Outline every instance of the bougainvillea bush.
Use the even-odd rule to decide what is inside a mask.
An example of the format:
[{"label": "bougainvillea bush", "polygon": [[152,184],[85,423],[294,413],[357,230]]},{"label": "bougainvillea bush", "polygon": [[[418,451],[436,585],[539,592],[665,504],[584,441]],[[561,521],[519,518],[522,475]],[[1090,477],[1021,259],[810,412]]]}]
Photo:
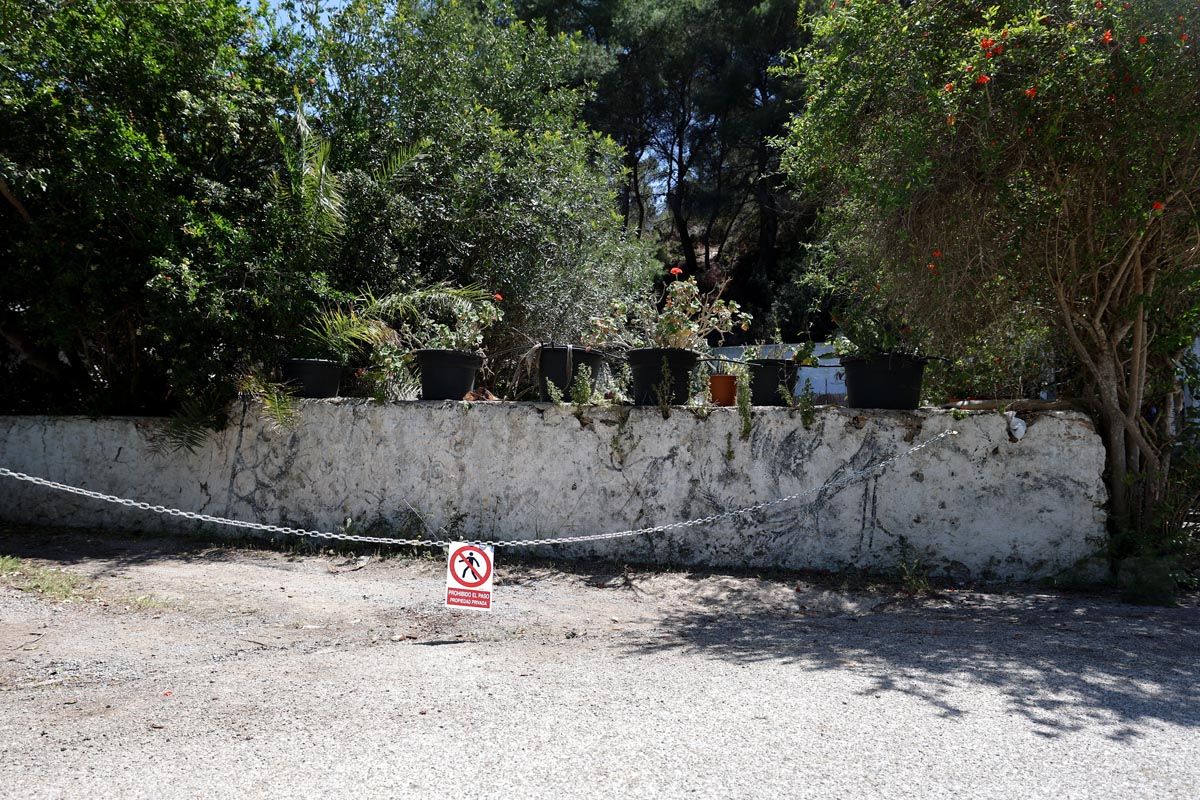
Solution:
[{"label": "bougainvillea bush", "polygon": [[986,331],[1022,325],[1048,325],[1068,359],[1076,397],[1094,411],[1108,447],[1108,483],[1115,526],[1151,526],[1181,425],[1178,364],[1197,333],[1200,302],[1200,58],[1196,4],[1176,2],[1000,2],[987,6],[927,1],[838,0],[813,22],[813,45],[792,56],[787,70],[806,81],[806,109],[793,120],[785,145],[785,167],[794,181],[826,197],[825,232],[837,265],[937,334],[943,352]]}]

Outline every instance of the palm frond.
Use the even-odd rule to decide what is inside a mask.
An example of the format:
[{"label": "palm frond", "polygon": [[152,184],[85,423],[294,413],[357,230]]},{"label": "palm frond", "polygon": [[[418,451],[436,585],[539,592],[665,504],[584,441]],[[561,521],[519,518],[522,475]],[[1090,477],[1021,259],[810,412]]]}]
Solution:
[{"label": "palm frond", "polygon": [[213,432],[224,427],[226,404],[214,396],[202,395],[185,399],[175,414],[159,426],[152,435],[150,445],[152,452],[159,453],[172,453],[182,451],[193,453],[203,446]]},{"label": "palm frond", "polygon": [[314,234],[324,239],[333,239],[342,232],[345,219],[345,202],[339,177],[331,167],[331,144],[309,126],[300,96],[296,94],[295,137],[290,137],[278,121],[271,123],[280,142],[285,176],[281,177],[276,173],[273,177],[273,184],[278,196],[303,215]]},{"label": "palm frond", "polygon": [[313,323],[302,328],[311,341],[330,354],[340,358],[348,357],[361,346],[376,346],[388,341],[392,330],[369,309],[365,312],[359,311],[351,305],[343,308],[335,306],[324,309],[315,316]]},{"label": "palm frond", "polygon": [[425,149],[430,143],[428,139],[422,139],[417,142],[400,148],[391,155],[386,162],[372,173],[373,179],[378,183],[387,183],[395,176],[401,173],[406,169],[423,154]]},{"label": "palm frond", "polygon": [[285,385],[268,380],[258,373],[252,373],[243,377],[239,384],[239,390],[242,395],[258,402],[271,427],[278,430],[293,428],[300,418],[295,396]]},{"label": "palm frond", "polygon": [[446,283],[438,283],[419,289],[394,293],[378,297],[368,294],[366,298],[367,305],[375,315],[387,319],[410,319],[420,316],[428,306],[447,305],[457,302],[477,303],[492,299],[492,294],[476,283],[463,287],[456,287]]}]

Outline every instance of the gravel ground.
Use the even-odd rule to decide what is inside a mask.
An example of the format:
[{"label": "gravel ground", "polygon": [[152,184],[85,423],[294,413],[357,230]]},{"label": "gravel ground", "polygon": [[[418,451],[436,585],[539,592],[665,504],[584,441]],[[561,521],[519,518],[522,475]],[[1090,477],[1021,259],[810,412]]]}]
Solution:
[{"label": "gravel ground", "polygon": [[1200,609],[1194,599],[1175,609],[1135,608],[1098,596],[954,591],[919,600],[868,589],[840,591],[792,578],[742,576],[499,563],[494,613],[449,611],[441,606],[445,566],[434,560],[287,554],[145,538],[89,538],[81,533],[0,532],[0,552],[83,576],[74,598],[52,600],[0,579],[0,796],[13,798],[492,797],[626,796],[920,798],[1200,798]]}]

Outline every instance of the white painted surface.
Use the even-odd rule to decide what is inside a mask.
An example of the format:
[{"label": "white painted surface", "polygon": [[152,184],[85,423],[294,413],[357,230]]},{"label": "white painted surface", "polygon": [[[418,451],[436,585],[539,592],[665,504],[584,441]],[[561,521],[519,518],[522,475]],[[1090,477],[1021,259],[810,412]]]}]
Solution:
[{"label": "white painted surface", "polygon": [[[952,426],[962,433],[886,468],[874,477],[733,521],[643,537],[533,550],[543,555],[713,567],[894,569],[901,559],[919,557],[937,573],[1020,581],[1052,574],[1103,547],[1104,528],[1103,446],[1088,420],[1079,414],[1055,413],[1034,416],[1022,441],[1010,442],[1002,415],[981,413],[956,422],[947,411],[869,412],[823,407],[810,431],[787,409],[754,409],[752,436],[742,441],[737,409],[716,409],[706,417],[676,408],[665,421],[656,408],[595,408],[581,422],[569,407],[524,403],[374,403],[346,400],[305,402],[297,429],[274,431],[249,411],[195,454],[156,455],[150,448],[157,421],[125,418],[0,417],[0,466],[148,502],[242,519],[336,530],[348,520],[379,535],[412,534],[412,506],[431,527],[450,526],[448,538],[531,538],[601,532],[684,520],[797,492],[883,460]],[[0,520],[148,530],[197,529],[196,525],[0,479]]]}]

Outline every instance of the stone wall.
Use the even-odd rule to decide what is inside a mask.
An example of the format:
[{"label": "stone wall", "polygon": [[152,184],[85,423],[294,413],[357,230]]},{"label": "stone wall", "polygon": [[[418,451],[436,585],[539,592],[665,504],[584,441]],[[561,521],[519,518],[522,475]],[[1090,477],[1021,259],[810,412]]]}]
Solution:
[{"label": "stone wall", "polygon": [[[824,489],[814,496],[718,523],[634,538],[537,548],[539,555],[716,567],[893,569],[902,560],[918,558],[935,571],[965,578],[1028,580],[1055,573],[1104,546],[1103,446],[1086,417],[1068,412],[1032,415],[1024,438],[1011,442],[1002,416],[976,413],[959,420],[942,411],[880,412],[821,407],[810,427],[788,409],[755,408],[747,439],[736,409],[674,410],[666,420],[656,408],[593,408],[578,416],[571,407],[524,403],[404,403],[381,405],[359,400],[305,401],[297,428],[276,431],[248,407],[195,453],[155,453],[154,442],[160,421],[134,418],[0,417],[0,466],[116,495],[222,516],[335,531],[345,526],[388,536],[448,526],[452,537],[521,539],[611,531],[701,517],[831,483],[951,428],[960,431],[863,479]],[[131,510],[0,478],[0,519],[13,522],[147,530],[199,530],[196,523]]]}]

